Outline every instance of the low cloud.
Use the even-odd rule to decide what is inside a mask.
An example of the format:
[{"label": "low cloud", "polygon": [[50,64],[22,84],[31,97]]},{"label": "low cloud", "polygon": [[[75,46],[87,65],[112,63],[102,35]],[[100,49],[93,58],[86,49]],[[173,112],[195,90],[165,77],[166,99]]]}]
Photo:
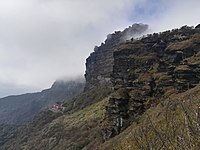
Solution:
[{"label": "low cloud", "polygon": [[135,15],[132,16],[132,20],[138,21],[140,22],[144,22],[150,25],[151,31],[152,32],[158,32],[175,28],[179,28],[182,26],[186,25],[191,26],[195,26],[200,23],[200,15],[199,17],[200,10],[198,6],[200,5],[200,1],[198,0],[182,1],[184,0],[167,0],[169,1],[163,0],[146,0],[142,2],[144,3],[139,3],[136,7],[136,11]]},{"label": "low cloud", "polygon": [[[16,93],[29,92],[35,90],[40,90],[51,86],[52,82],[60,78],[68,78],[83,75],[85,70],[85,59],[93,49],[94,45],[98,45],[105,39],[106,35],[116,30],[120,30],[136,22],[140,22],[149,24],[151,32],[155,32],[182,26],[186,24],[191,25],[196,25],[200,19],[199,15],[200,11],[198,7],[200,3],[198,0],[183,1],[179,0],[129,0],[83,0],[27,0],[8,0],[4,1],[0,1],[0,86],[0,97],[7,95],[3,93]],[[8,90],[12,87],[17,90]]]},{"label": "low cloud", "polygon": [[[34,89],[40,90],[51,86],[52,82],[60,78],[65,78],[83,75],[85,70],[85,59],[93,49],[94,45],[99,45],[105,38],[107,34],[128,25],[129,25],[127,11],[133,8],[129,5],[139,3],[139,0],[133,2],[130,0],[117,0],[113,2],[112,0],[83,0],[73,0],[75,1],[67,0],[7,0],[5,1],[0,1],[0,84],[0,88],[6,90],[6,86],[9,92],[10,91],[7,85],[9,85],[21,93],[21,88]],[[6,92],[0,91],[0,97],[5,95]],[[27,90],[28,92],[32,90]]]}]

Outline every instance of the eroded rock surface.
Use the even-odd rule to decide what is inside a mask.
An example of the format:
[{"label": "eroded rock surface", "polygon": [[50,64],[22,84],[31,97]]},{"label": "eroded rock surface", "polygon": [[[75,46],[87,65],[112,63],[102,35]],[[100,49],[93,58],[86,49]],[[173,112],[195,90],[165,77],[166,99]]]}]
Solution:
[{"label": "eroded rock surface", "polygon": [[115,33],[111,34],[108,35],[106,41],[105,39],[105,43],[102,43],[100,47],[96,46],[95,45],[94,52],[90,54],[86,61],[86,71],[85,75],[86,81],[86,88],[84,89],[88,89],[93,86],[102,85],[102,84],[110,86],[112,85],[111,80],[111,76],[110,76],[113,70],[113,66],[114,62],[113,54],[114,50],[118,44],[119,44],[130,38],[135,37],[142,34],[143,33],[148,29],[148,25],[140,24],[133,24],[133,25],[121,32],[122,31],[116,31]]},{"label": "eroded rock surface", "polygon": [[114,50],[113,57],[114,58],[112,76],[111,80],[116,93],[112,95],[107,106],[107,112],[103,130],[104,141],[120,133],[124,129],[133,121],[135,121],[138,117],[140,115],[153,105],[159,103],[161,99],[165,99],[172,93],[176,92],[178,93],[186,91],[191,88],[195,87],[200,82],[200,64],[199,60],[200,44],[200,32],[199,28],[195,28],[184,26],[182,28],[164,32],[163,33],[150,35],[139,40],[131,41],[121,44]]}]

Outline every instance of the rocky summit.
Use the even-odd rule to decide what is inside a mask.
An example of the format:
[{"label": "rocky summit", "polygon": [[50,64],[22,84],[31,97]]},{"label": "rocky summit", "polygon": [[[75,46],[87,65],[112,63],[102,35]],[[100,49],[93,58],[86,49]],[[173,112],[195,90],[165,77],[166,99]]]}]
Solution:
[{"label": "rocky summit", "polygon": [[123,31],[116,31],[115,33],[106,35],[108,36],[104,43],[101,44],[101,46],[95,46],[94,51],[86,60],[86,71],[85,75],[86,81],[86,87],[84,88],[88,89],[94,86],[101,84],[109,86],[112,86],[111,80],[111,76],[113,69],[114,60],[113,53],[116,46],[130,38],[136,37],[143,34],[148,29],[148,25],[144,24],[132,24],[134,25],[130,26]]},{"label": "rocky summit", "polygon": [[200,147],[200,86],[200,24],[195,27],[184,26],[180,28],[158,33],[149,34],[141,37],[137,36],[143,34],[149,26],[141,24],[136,24],[122,31],[118,31],[107,36],[107,40],[100,47],[95,47],[94,52],[86,59],[86,72],[85,76],[86,80],[85,90],[77,96],[70,100],[64,103],[65,110],[61,113],[48,110],[45,110],[36,115],[32,121],[25,126],[1,126],[0,143],[0,148],[4,150],[11,150],[15,149],[20,150],[36,150],[40,149],[47,150],[126,150],[149,149],[191,149],[198,150]]},{"label": "rocky summit", "polygon": [[118,134],[140,115],[153,105],[158,104],[160,99],[164,99],[168,98],[170,94],[184,92],[198,85],[200,81],[200,65],[198,60],[200,59],[200,29],[184,26],[182,28],[164,32],[159,34],[148,35],[139,40],[129,41],[119,45],[114,51],[114,62],[112,75],[112,81],[115,92],[114,93],[109,100],[107,108],[106,119],[108,123],[104,133],[105,137],[105,140]]}]

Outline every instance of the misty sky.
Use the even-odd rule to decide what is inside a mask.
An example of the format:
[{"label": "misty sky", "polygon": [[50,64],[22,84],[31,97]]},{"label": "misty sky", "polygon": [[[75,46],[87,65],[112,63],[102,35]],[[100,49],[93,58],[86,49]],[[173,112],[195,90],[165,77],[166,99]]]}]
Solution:
[{"label": "misty sky", "polygon": [[93,50],[94,46],[99,44],[105,40],[106,35],[116,30],[121,30],[134,23],[147,23],[150,27],[150,32],[157,32],[185,25],[197,25],[200,21],[200,1],[198,0],[147,0],[0,0],[0,98],[7,95],[18,94],[28,92],[40,91],[42,89],[50,87],[53,82],[57,79],[64,78],[73,78],[84,74],[85,68],[85,60]]}]

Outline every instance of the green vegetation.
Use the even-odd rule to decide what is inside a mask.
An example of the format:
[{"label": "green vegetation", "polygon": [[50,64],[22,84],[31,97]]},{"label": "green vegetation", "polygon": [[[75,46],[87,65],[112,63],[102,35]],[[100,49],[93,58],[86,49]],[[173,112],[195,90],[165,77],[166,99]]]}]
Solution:
[{"label": "green vegetation", "polygon": [[56,102],[59,101],[64,101],[62,100],[68,101],[74,97],[82,92],[85,84],[81,81],[56,81],[52,86],[51,88],[42,91],[37,93],[30,93],[21,95],[5,97],[0,99],[0,124],[23,124],[27,122],[32,120],[35,115],[46,108],[52,105]]},{"label": "green vegetation", "polygon": [[200,96],[199,94],[200,90],[200,86],[197,87],[184,93],[171,95],[169,99],[161,102],[158,106],[151,108],[146,112],[142,115],[138,121],[134,123],[120,135],[116,137],[110,141],[106,143],[102,149],[124,150],[143,149],[153,149],[157,150],[158,149],[175,150],[179,149],[186,150],[198,150],[200,146],[200,108],[199,110],[200,102]]},{"label": "green vegetation", "polygon": [[109,87],[105,86],[95,86],[93,87],[92,87],[86,91],[83,92],[74,98],[70,101],[65,103],[64,105],[66,108],[66,112],[68,113],[72,113],[79,110],[84,108],[99,101],[100,101],[110,94],[112,91],[113,90]]},{"label": "green vegetation", "polygon": [[[185,26],[181,28],[157,34],[149,35],[141,39],[133,40],[117,45],[118,42],[112,41],[107,41],[91,55],[86,64],[89,69],[86,74],[86,87],[84,91],[72,99],[68,101],[68,97],[64,96],[66,100],[64,112],[57,113],[49,110],[43,111],[34,117],[32,122],[23,127],[7,126],[0,126],[0,149],[5,150],[40,150],[111,150],[161,150],[200,150],[200,78],[199,74],[200,56],[199,48],[200,42],[200,30]],[[103,75],[110,76],[115,92],[111,89],[110,84],[106,85],[99,84]],[[46,90],[47,94],[53,101],[60,98],[60,93],[55,97],[51,90]],[[106,43],[109,49],[116,48],[113,53],[106,53]],[[54,86],[54,90],[62,90],[66,87]],[[77,92],[79,87],[76,88],[72,91]],[[111,73],[110,67],[113,67]]]},{"label": "green vegetation", "polygon": [[[96,147],[102,142],[101,137],[100,123],[103,119],[105,114],[105,110],[104,108],[108,99],[108,98],[105,99],[99,102],[74,113],[70,115],[64,115],[54,120],[50,123],[46,125],[46,127],[38,131],[36,135],[32,134],[31,135],[29,139],[24,143],[20,145],[26,145],[26,149],[42,149],[63,150],[67,149],[70,150],[77,150],[85,148],[86,149],[93,147]],[[38,143],[38,145],[32,145],[31,142]]]},{"label": "green vegetation", "polygon": [[[21,134],[16,134],[16,137],[8,141],[5,141],[0,149],[5,150],[9,149],[12,150],[14,149],[27,150],[49,149],[54,150],[76,150],[97,148],[103,141],[101,135],[101,122],[103,121],[105,114],[105,106],[107,102],[109,97],[105,98],[110,92],[109,88],[101,87],[96,87],[84,92],[75,98],[71,101],[65,104],[69,110],[69,111],[63,114],[61,113],[55,113],[47,110],[42,112],[35,116],[32,122],[22,130]],[[74,104],[70,107],[69,108],[70,104]],[[77,105],[74,105],[75,101]]]},{"label": "green vegetation", "polygon": [[97,103],[85,108],[86,109],[81,110],[70,115],[65,117],[64,120],[64,122],[66,126],[79,124],[80,126],[80,123],[83,124],[87,123],[92,120],[97,120],[101,121],[104,117],[105,111],[104,106],[105,108],[106,103],[108,100],[108,98],[105,99]]}]

